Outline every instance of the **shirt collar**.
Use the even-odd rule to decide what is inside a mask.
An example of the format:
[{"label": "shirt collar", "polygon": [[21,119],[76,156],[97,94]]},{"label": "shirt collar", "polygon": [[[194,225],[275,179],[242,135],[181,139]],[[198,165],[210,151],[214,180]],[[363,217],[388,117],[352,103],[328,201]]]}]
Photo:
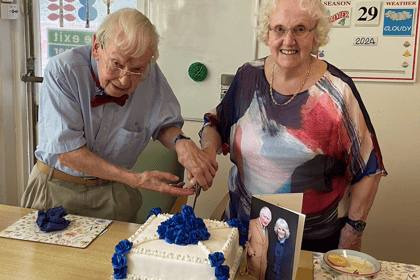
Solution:
[{"label": "shirt collar", "polygon": [[[98,64],[98,61],[93,58],[92,53],[91,51],[90,54],[90,64],[94,73],[96,76],[99,82]],[[97,95],[98,94],[102,94],[102,91],[95,86],[96,90]],[[93,77],[92,78],[93,80]]]}]

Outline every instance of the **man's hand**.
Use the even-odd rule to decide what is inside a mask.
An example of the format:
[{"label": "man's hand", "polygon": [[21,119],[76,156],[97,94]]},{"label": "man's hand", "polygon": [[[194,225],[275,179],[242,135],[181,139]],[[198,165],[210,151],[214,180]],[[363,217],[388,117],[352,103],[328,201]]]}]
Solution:
[{"label": "man's hand", "polygon": [[362,239],[363,232],[359,232],[354,229],[353,227],[346,223],[346,224],[341,231],[341,234],[338,248],[341,249],[349,249],[359,251],[361,251]]},{"label": "man's hand", "polygon": [[169,194],[175,196],[187,196],[195,193],[195,189],[183,189],[184,183],[173,185],[165,183],[165,181],[174,182],[180,181],[178,177],[169,173],[158,171],[148,171],[141,173],[137,173],[132,171],[112,164],[106,161],[89,151],[84,146],[68,153],[58,155],[61,164],[77,171],[87,174],[91,176],[113,181],[117,181],[128,185],[133,188],[140,188],[164,194]]},{"label": "man's hand", "polygon": [[154,192],[176,196],[187,196],[191,195],[195,193],[195,189],[183,189],[184,184],[186,183],[182,182],[177,184],[168,184],[164,182],[166,181],[175,182],[180,181],[178,177],[172,174],[164,172],[158,171],[147,171],[142,173],[138,173],[132,172],[133,178],[129,181],[133,183],[128,184],[133,188],[139,188],[149,190]]},{"label": "man's hand", "polygon": [[175,147],[178,157],[178,161],[186,168],[187,172],[187,179],[190,180],[191,185],[195,185],[196,182],[201,186],[204,191],[208,190],[212,186],[213,180],[218,169],[218,165],[214,157],[207,153],[199,149],[192,140],[179,139]]}]

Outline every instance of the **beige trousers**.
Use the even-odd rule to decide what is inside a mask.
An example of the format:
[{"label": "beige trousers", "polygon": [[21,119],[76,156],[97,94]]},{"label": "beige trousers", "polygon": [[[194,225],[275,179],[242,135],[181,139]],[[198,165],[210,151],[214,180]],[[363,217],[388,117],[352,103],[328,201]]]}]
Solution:
[{"label": "beige trousers", "polygon": [[142,196],[140,191],[122,183],[116,182],[112,182],[98,186],[90,187],[84,185],[67,182],[52,177],[52,173],[54,169],[52,169],[49,175],[42,172],[35,165],[29,178],[28,185],[24,192],[21,202],[21,206],[27,208],[31,208],[45,211],[51,208],[61,206],[70,214],[123,221],[130,222],[135,222],[138,211],[142,204]]}]

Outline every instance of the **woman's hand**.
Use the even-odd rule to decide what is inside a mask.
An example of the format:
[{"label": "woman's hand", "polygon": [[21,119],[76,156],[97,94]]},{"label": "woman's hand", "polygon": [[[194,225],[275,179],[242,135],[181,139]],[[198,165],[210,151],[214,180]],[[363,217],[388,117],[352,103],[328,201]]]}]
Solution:
[{"label": "woman's hand", "polygon": [[354,229],[353,227],[346,223],[346,224],[342,229],[338,248],[341,249],[348,249],[357,251],[361,251],[362,239],[363,232],[359,232]]},{"label": "woman's hand", "polygon": [[175,146],[178,157],[178,161],[187,169],[187,179],[190,181],[191,185],[195,185],[196,182],[201,186],[204,191],[208,190],[211,186],[216,173],[218,169],[218,165],[216,161],[215,156],[212,156],[205,152],[199,149],[192,140],[178,140],[176,147]]}]

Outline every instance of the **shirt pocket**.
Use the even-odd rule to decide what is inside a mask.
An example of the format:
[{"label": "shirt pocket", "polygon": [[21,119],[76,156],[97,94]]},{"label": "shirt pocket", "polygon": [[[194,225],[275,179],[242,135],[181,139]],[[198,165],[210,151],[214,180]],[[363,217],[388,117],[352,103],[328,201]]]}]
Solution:
[{"label": "shirt pocket", "polygon": [[144,149],[148,145],[148,140],[146,130],[144,129],[139,132],[135,132],[129,131],[123,128],[119,128],[117,132],[115,138],[115,142],[114,147],[112,153],[112,163],[124,168],[131,169],[135,164],[139,155]]}]

